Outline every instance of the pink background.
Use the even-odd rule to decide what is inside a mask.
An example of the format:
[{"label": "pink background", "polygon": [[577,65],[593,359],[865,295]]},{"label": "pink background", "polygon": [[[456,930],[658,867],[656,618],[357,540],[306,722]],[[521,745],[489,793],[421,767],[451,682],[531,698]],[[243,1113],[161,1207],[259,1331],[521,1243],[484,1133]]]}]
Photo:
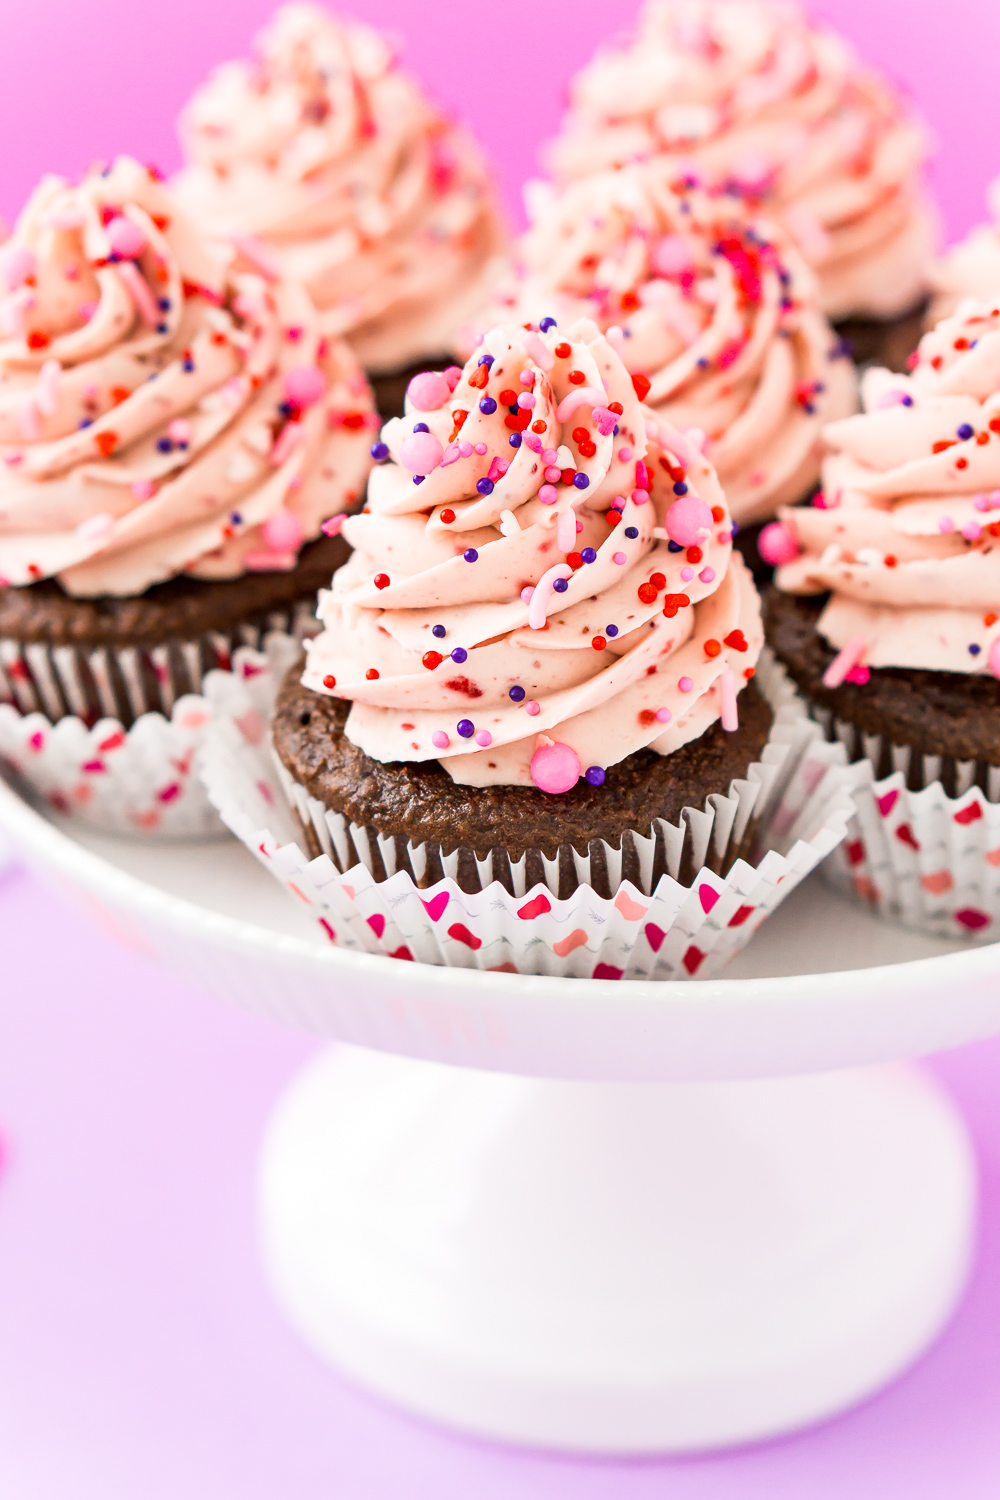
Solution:
[{"label": "pink background", "polygon": [[[512,1453],[460,1441],[387,1411],[339,1382],[301,1348],[269,1302],[253,1253],[253,1154],[270,1104],[314,1043],[208,1001],[161,976],[68,914],[25,875],[0,878],[0,1112],[10,1156],[0,1183],[0,1494],[13,1500],[444,1500],[653,1500],[895,1500],[996,1500],[1000,1483],[1000,1092],[996,1087],[1000,1043],[942,1059],[937,1070],[964,1107],[981,1151],[985,1199],[982,1253],[974,1285],[958,1319],[934,1351],[901,1382],[865,1408],[812,1434],[738,1455],[687,1462],[583,1463]],[[171,121],[187,93],[214,61],[240,51],[270,8],[268,0],[89,0],[7,0],[0,37],[0,211],[11,217],[43,170],[71,172],[124,148],[170,171],[178,159]],[[403,33],[410,65],[481,134],[517,213],[518,183],[535,168],[536,142],[555,128],[565,82],[620,13],[604,0],[536,0],[530,5],[358,0],[357,12]],[[940,142],[937,182],[953,235],[980,216],[984,187],[1000,163],[995,104],[1000,14],[995,0],[829,0],[822,10],[921,99]]]}]

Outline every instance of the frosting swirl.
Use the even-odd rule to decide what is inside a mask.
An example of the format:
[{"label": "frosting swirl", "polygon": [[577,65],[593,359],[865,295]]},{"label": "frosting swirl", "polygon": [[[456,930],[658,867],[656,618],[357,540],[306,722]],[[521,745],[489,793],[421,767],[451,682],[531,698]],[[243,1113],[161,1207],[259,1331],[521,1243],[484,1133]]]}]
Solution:
[{"label": "frosting swirl", "polygon": [[447,119],[410,76],[398,68],[390,45],[368,26],[335,18],[318,5],[297,3],[283,6],[257,38],[257,59],[221,65],[191,100],[181,118],[180,131],[189,165],[173,183],[179,199],[197,222],[214,234],[245,236],[246,249],[304,283],[323,314],[325,332],[347,336],[367,368],[383,371],[448,348],[451,332],[481,303],[505,239],[487,170],[472,137]]},{"label": "frosting swirl", "polygon": [[634,35],[602,49],[571,83],[571,105],[560,136],[549,148],[548,161],[557,178],[565,180],[637,159],[666,155],[745,195],[784,222],[819,275],[823,308],[834,318],[860,313],[888,319],[914,306],[926,289],[937,221],[922,180],[922,167],[930,151],[927,131],[914,109],[872,70],[862,68],[849,45],[828,27],[810,24],[798,8],[772,0],[647,0]]},{"label": "frosting swirl", "polygon": [[511,325],[493,328],[461,372],[411,382],[407,415],[387,424],[375,453],[393,460],[372,473],[367,511],[345,523],[344,534],[356,550],[319,603],[325,631],[310,644],[304,685],[353,701],[345,731],[354,744],[381,762],[438,759],[457,783],[531,785],[564,791],[582,775],[600,785],[604,768],[647,746],[665,755],[701,734],[718,719],[735,728],[736,694],[751,673],[762,643],[758,598],[741,560],[732,554],[730,517],[716,474],[695,445],[644,410],[621,359],[591,321],[580,320],[564,334],[550,325],[542,333]]},{"label": "frosting swirl", "polygon": [[831,592],[817,628],[840,651],[848,647],[862,675],[866,667],[914,667],[964,673],[1000,672],[1000,317],[1000,305],[964,303],[962,313],[944,321],[922,339],[910,377],[872,369],[863,380],[864,414],[830,425],[825,435],[832,451],[825,464],[823,507],[785,510],[781,519],[803,552],[778,570],[778,587],[797,593]]},{"label": "frosting swirl", "polygon": [[304,288],[241,272],[208,251],[151,172],[124,156],[105,172],[95,170],[74,187],[56,176],[42,180],[0,254],[0,441],[0,581],[21,585],[55,574],[71,595],[132,595],[179,573],[210,579],[293,567],[300,543],[319,534],[321,522],[359,499],[370,463],[367,448],[376,419],[366,378],[347,346],[324,338]]},{"label": "frosting swirl", "polygon": [[933,268],[931,281],[934,295],[929,315],[931,325],[954,313],[963,299],[972,298],[978,301],[991,301],[1000,295],[1000,177],[990,185],[987,197],[994,222],[976,226],[964,240],[951,247]]},{"label": "frosting swirl", "polygon": [[589,314],[606,331],[630,371],[648,378],[647,404],[673,425],[700,429],[736,520],[741,523],[772,514],[779,504],[802,498],[819,476],[822,424],[856,409],[855,376],[817,302],[813,278],[798,256],[734,197],[697,190],[665,164],[646,164],[595,175],[570,185],[546,206],[515,248],[521,275],[499,288],[492,307],[510,321]]}]

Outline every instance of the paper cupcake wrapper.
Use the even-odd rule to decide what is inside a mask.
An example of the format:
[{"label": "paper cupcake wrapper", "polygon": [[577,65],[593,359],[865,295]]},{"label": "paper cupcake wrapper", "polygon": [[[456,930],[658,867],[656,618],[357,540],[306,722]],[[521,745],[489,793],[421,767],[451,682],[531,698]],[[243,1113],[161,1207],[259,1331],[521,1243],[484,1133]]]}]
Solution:
[{"label": "paper cupcake wrapper", "polygon": [[[850,760],[854,808],[847,837],[824,867],[824,873],[836,886],[892,922],[940,936],[986,942],[1000,940],[1000,767],[974,761],[948,761],[893,744],[881,736],[862,736],[853,725],[837,720],[829,711],[812,704],[811,714],[833,741],[843,745]],[[879,779],[875,769],[892,765],[891,773]]]},{"label": "paper cupcake wrapper", "polygon": [[[326,938],[343,946],[433,964],[535,974],[622,979],[711,977],[747,942],[771,910],[842,840],[853,807],[842,746],[825,741],[780,667],[765,656],[758,667],[758,681],[774,710],[774,726],[760,761],[723,796],[711,797],[704,808],[686,808],[675,827],[658,820],[646,839],[631,834],[638,861],[638,882],[623,878],[610,896],[601,896],[584,878],[588,856],[579,857],[581,882],[566,900],[556,896],[556,861],[541,861],[546,878],[529,886],[510,864],[512,891],[493,877],[490,857],[477,862],[481,889],[470,894],[455,879],[460,854],[414,846],[382,838],[329,812],[288,779],[294,801],[288,800],[266,730],[282,675],[274,666],[248,679],[222,674],[210,676],[205,687],[213,716],[201,758],[201,774],[223,821],[299,903],[309,907]],[[726,853],[745,836],[753,818],[756,830],[754,862],[738,857],[723,878]],[[299,819],[312,828],[324,851],[316,859],[303,852]],[[600,841],[609,872],[620,872],[624,853]],[[696,872],[689,885],[675,878],[687,858]],[[444,874],[425,884],[434,857],[440,860]],[[657,875],[658,855],[668,867]]]},{"label": "paper cupcake wrapper", "polygon": [[[56,810],[101,831],[173,838],[219,838],[226,834],[195,771],[195,761],[211,713],[200,690],[209,669],[255,673],[263,656],[256,646],[293,655],[314,617],[306,605],[293,618],[287,611],[274,617],[280,628],[264,636],[261,627],[242,627],[240,634],[248,643],[233,650],[229,638],[213,636],[139,652],[133,648],[87,652],[74,648],[16,647],[0,640],[0,698],[6,689],[13,701],[0,702],[0,762],[24,791]],[[152,669],[162,663],[162,675]]]}]

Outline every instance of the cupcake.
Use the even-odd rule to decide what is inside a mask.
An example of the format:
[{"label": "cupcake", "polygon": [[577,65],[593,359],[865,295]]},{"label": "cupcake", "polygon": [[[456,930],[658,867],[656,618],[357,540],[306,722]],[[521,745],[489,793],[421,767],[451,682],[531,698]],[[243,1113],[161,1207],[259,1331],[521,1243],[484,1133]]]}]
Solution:
[{"label": "cupcake", "polygon": [[446,118],[398,63],[388,40],[366,25],[336,18],[316,4],[282,6],[258,39],[255,60],[223,64],[194,96],[181,117],[180,133],[188,165],[173,184],[179,200],[203,229],[236,238],[266,271],[275,267],[306,285],[321,314],[325,334],[348,339],[366,368],[379,378],[376,390],[384,414],[400,412],[407,367],[447,363],[452,331],[480,306],[505,240],[492,185],[477,146],[467,133]]},{"label": "cupcake", "polygon": [[551,169],[562,182],[640,159],[665,157],[696,168],[712,181],[726,185],[783,222],[819,275],[822,304],[832,320],[850,320],[845,330],[862,360],[887,352],[901,361],[919,338],[919,321],[912,318],[926,294],[937,223],[922,177],[930,146],[926,129],[913,108],[884,79],[858,61],[849,45],[826,26],[811,24],[798,8],[768,0],[648,0],[634,34],[601,50],[571,83],[569,112],[547,158]]},{"label": "cupcake", "polygon": [[964,303],[960,312],[924,336],[909,377],[873,369],[863,379],[864,414],[830,425],[823,494],[813,507],[784,511],[780,524],[785,559],[766,610],[768,639],[819,718],[859,762],[867,757],[876,783],[859,805],[860,821],[848,875],[854,888],[894,918],[947,931],[994,934],[1000,914],[1000,624],[997,563],[1000,540],[1000,303]]},{"label": "cupcake", "polygon": [[962,241],[951,247],[933,268],[931,280],[933,296],[928,317],[930,326],[953,314],[965,297],[981,301],[990,301],[1000,294],[1000,177],[991,185],[987,195],[994,222],[978,226]]},{"label": "cupcake", "polygon": [[[435,404],[422,388],[418,408],[384,427],[366,512],[344,523],[353,553],[319,603],[323,632],[307,645],[306,671],[292,671],[278,700],[273,742],[287,776],[332,812],[393,844],[393,869],[423,850],[414,876],[424,884],[440,877],[446,857],[458,850],[457,878],[463,889],[478,891],[483,860],[509,891],[518,865],[565,896],[584,878],[604,895],[637,868],[630,832],[644,836],[742,777],[765,750],[772,710],[751,683],[762,641],[759,601],[747,571],[732,551],[730,517],[719,479],[698,449],[647,414],[615,349],[587,319],[566,330],[500,326],[489,333],[451,391],[442,378]],[[606,852],[625,840],[616,875]],[[725,869],[740,850],[726,846],[719,858]]]},{"label": "cupcake", "polygon": [[128,765],[128,729],[149,710],[169,717],[239,645],[257,645],[267,629],[292,629],[311,615],[316,590],[346,558],[347,546],[337,534],[345,511],[360,502],[369,466],[375,409],[364,374],[347,345],[324,336],[305,290],[290,281],[268,279],[210,251],[153,174],[127,157],[90,173],[75,186],[53,176],[41,182],[0,254],[0,534],[0,704],[0,751],[31,781],[50,741],[97,731],[100,742],[110,741],[131,797],[123,825],[149,826],[146,778]]},{"label": "cupcake", "polygon": [[816,300],[814,280],[796,252],[730,195],[703,192],[661,162],[592,175],[570,185],[546,206],[515,248],[520,273],[499,288],[493,304],[510,322],[557,317],[561,323],[585,313],[597,322],[631,372],[648,407],[678,429],[696,428],[724,489],[732,515],[740,527],[774,514],[778,505],[803,499],[819,478],[822,424],[856,410],[855,374]]}]

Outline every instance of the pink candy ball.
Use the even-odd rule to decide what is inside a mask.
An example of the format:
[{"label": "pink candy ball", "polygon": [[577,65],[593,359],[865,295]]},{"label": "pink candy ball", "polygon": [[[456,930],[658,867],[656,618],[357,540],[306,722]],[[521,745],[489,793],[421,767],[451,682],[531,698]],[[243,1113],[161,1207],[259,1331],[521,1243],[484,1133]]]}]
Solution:
[{"label": "pink candy ball", "polygon": [[993,643],[990,649],[988,657],[988,664],[991,671],[996,677],[1000,678],[1000,636]]},{"label": "pink candy ball", "polygon": [[303,366],[287,371],[284,378],[284,389],[287,400],[297,407],[308,407],[321,399],[326,392],[327,386],[326,378],[316,366]]},{"label": "pink candy ball", "polygon": [[712,513],[704,501],[691,493],[673,502],[666,513],[665,524],[669,538],[682,547],[694,546],[703,541],[712,530]]},{"label": "pink candy ball", "polygon": [[428,412],[440,409],[449,397],[451,388],[444,375],[436,372],[426,372],[417,375],[410,381],[407,390],[407,399],[410,407],[420,412]]},{"label": "pink candy ball", "polygon": [[298,515],[288,509],[281,509],[262,525],[262,534],[267,545],[272,551],[284,553],[297,551],[304,537],[304,528]]},{"label": "pink candy ball", "polygon": [[112,251],[122,257],[128,259],[138,257],[146,245],[146,238],[139,226],[122,214],[108,221],[105,230]]},{"label": "pink candy ball", "polygon": [[535,785],[545,793],[554,795],[570,790],[578,781],[581,774],[581,764],[575,751],[568,745],[557,742],[540,747],[535,751],[530,764],[530,775]]},{"label": "pink candy ball", "polygon": [[400,460],[404,467],[414,474],[427,475],[440,464],[444,450],[440,441],[432,433],[415,433],[403,441],[400,450]]},{"label": "pink candy ball", "polygon": [[778,567],[793,561],[798,555],[798,547],[794,534],[784,522],[772,522],[763,528],[758,539],[758,551],[763,561],[771,566]]},{"label": "pink candy ball", "polygon": [[693,259],[690,245],[684,237],[678,234],[672,234],[661,239],[654,248],[651,258],[653,267],[659,274],[667,276],[680,274],[692,267]]}]

